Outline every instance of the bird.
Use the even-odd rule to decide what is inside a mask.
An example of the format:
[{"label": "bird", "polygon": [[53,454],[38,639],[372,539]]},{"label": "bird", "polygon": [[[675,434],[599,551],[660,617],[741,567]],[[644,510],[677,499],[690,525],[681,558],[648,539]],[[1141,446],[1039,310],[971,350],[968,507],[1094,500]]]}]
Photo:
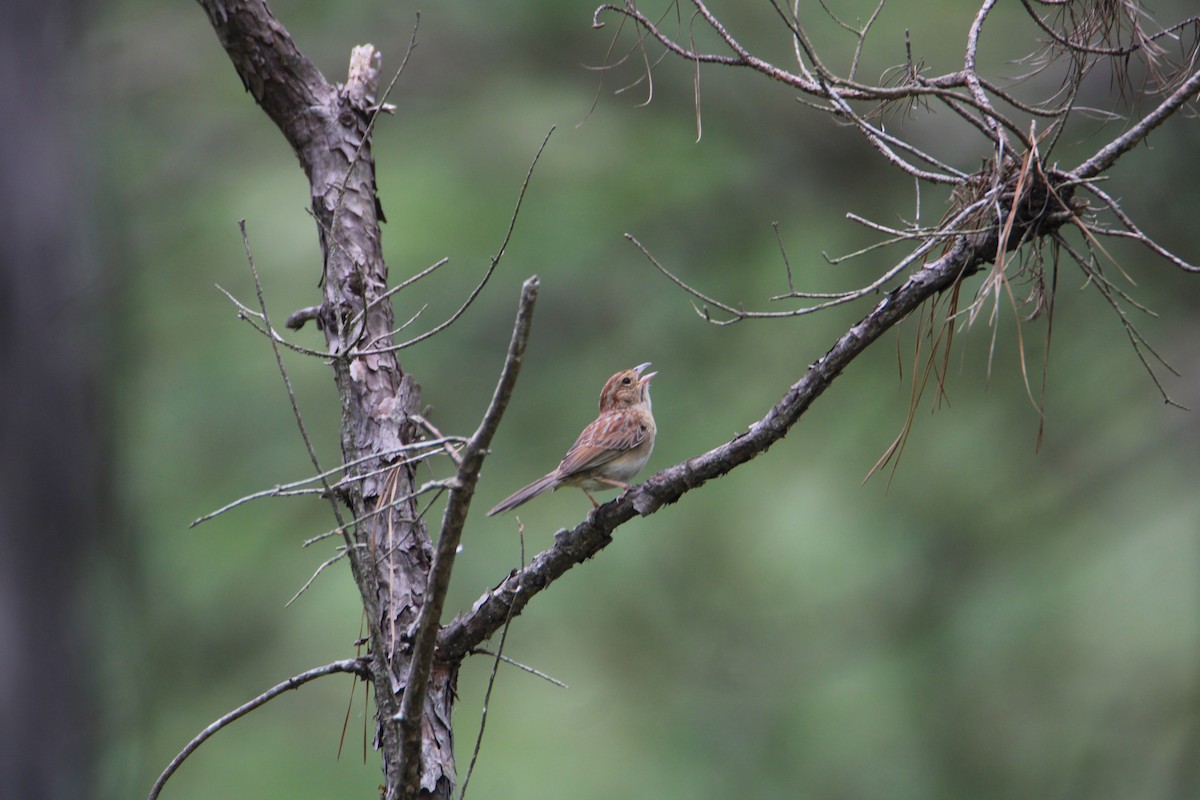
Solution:
[{"label": "bird", "polygon": [[580,487],[595,508],[600,507],[589,491],[610,488],[630,489],[629,481],[638,473],[649,459],[654,445],[656,428],[651,409],[650,382],[657,372],[642,374],[650,362],[614,374],[605,384],[599,396],[599,415],[580,434],[556,469],[514,493],[489,511],[490,517],[513,509],[538,495],[565,485]]}]

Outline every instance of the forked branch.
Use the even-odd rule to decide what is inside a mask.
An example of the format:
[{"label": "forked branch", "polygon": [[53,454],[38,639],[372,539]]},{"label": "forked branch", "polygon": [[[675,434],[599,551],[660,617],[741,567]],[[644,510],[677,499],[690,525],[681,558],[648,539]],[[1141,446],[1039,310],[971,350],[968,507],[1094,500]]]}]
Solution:
[{"label": "forked branch", "polygon": [[401,728],[402,759],[405,769],[404,786],[420,786],[422,723],[421,713],[425,700],[425,690],[433,663],[439,623],[457,551],[484,458],[514,389],[529,338],[539,282],[536,276],[527,280],[523,285],[513,332],[500,376],[491,401],[478,427],[461,452],[457,472],[451,485],[427,587],[427,598],[421,608],[413,634],[413,652],[397,719]]}]

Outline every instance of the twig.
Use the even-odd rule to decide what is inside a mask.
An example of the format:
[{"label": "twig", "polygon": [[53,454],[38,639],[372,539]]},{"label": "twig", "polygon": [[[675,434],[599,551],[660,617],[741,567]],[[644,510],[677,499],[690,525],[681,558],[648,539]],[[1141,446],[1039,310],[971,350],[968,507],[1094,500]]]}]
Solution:
[{"label": "twig", "polygon": [[1097,196],[1127,229],[1127,231],[1112,230],[1095,227],[1090,228],[1094,233],[1118,237],[1127,237],[1138,241],[1161,257],[1171,262],[1181,269],[1190,272],[1200,272],[1200,265],[1194,265],[1175,255],[1160,245],[1140,230],[1132,220],[1120,207],[1117,201],[1092,182],[1084,183],[1086,190]]},{"label": "twig", "polygon": [[804,296],[833,298],[824,302],[791,310],[774,312],[748,311],[741,307],[735,307],[704,294],[688,284],[668,270],[631,234],[625,234],[625,238],[633,243],[662,274],[685,291],[703,302],[731,315],[729,319],[719,320],[710,317],[706,309],[697,309],[697,314],[714,325],[722,326],[735,323],[745,319],[777,319],[802,316],[859,299],[877,291],[934,248],[951,238],[967,232],[956,227],[989,202],[986,197],[963,208],[952,218],[941,226],[937,233],[932,233],[907,255],[870,283],[852,291],[827,295],[815,294]]},{"label": "twig", "polygon": [[[373,298],[358,312],[352,317],[347,325],[348,328],[353,328],[377,305],[429,275],[449,262],[449,257],[443,257],[433,264]],[[424,309],[424,305],[417,313],[393,332],[407,328]]]},{"label": "twig", "polygon": [[513,233],[522,205],[524,197],[529,185],[535,168],[556,127],[552,127],[537,151],[519,191],[517,201],[509,225],[498,252],[491,259],[488,267],[478,285],[474,288],[460,307],[447,319],[440,324],[420,335],[400,344],[358,351],[355,355],[365,355],[397,351],[417,344],[441,332],[457,321],[472,304],[484,288],[505,254]]},{"label": "twig", "polygon": [[[444,436],[436,426],[422,415],[414,414],[409,414],[409,420],[425,429],[429,433],[436,438],[432,441],[442,442],[446,454],[457,467],[461,465],[461,459],[459,454],[450,443],[452,440]],[[460,437],[454,437],[455,443],[465,443],[467,440]]]},{"label": "twig", "polygon": [[1125,153],[1144,140],[1149,133],[1200,92],[1200,69],[1194,73],[1167,98],[1152,111],[1069,173],[1076,179],[1092,178],[1107,170]]},{"label": "twig", "polygon": [[[796,293],[790,261],[782,238],[778,221],[773,221],[772,225],[783,262],[784,262],[787,282],[789,292],[787,296],[795,296]],[[771,299],[779,299],[785,296],[776,296]]]},{"label": "twig", "polygon": [[195,750],[213,735],[226,726],[285,692],[296,688],[310,681],[323,676],[338,673],[349,673],[367,680],[371,677],[366,659],[345,659],[306,671],[290,678],[221,717],[208,726],[189,742],[170,763],[154,784],[148,796],[148,800],[156,800],[166,782]]},{"label": "twig", "polygon": [[338,553],[321,563],[310,577],[290,599],[285,604],[285,608],[288,607],[299,598],[325,569],[348,555],[348,550],[344,548],[339,548]]},{"label": "twig", "polygon": [[[346,547],[353,547],[353,542],[346,528],[337,500],[323,472],[314,446],[309,436],[300,411],[293,387],[283,362],[282,356],[277,342],[271,337],[272,348],[280,374],[283,379],[295,420],[313,466],[321,477],[320,481],[329,501],[334,516],[342,533]],[[271,327],[261,282],[256,268],[249,243],[245,220],[239,222],[244,248],[253,278],[263,320],[269,330]]]},{"label": "twig", "polygon": [[253,318],[263,319],[263,314],[252,310],[241,302],[231,293],[218,284],[214,287],[227,297],[239,310],[239,318],[245,321],[258,332],[263,335],[275,344],[282,345],[287,348],[301,354],[324,359],[328,359],[334,357],[331,353],[320,351],[294,344],[286,339],[268,324],[264,327],[260,326],[254,322]]},{"label": "twig", "polygon": [[410,663],[397,720],[400,724],[402,767],[405,773],[401,786],[418,786],[421,771],[422,711],[437,641],[438,628],[454,562],[480,470],[492,439],[513,391],[529,337],[539,283],[537,276],[527,279],[523,285],[513,332],[502,370],[490,403],[476,431],[463,449],[457,474],[452,481],[426,589],[426,596],[413,629]]},{"label": "twig", "polygon": [[[432,480],[424,483],[414,491],[395,498],[389,502],[381,504],[351,521],[351,525],[358,525],[388,511],[398,507],[410,500],[432,491],[445,491],[451,483],[445,480]],[[304,541],[301,546],[307,547],[331,536],[338,535],[345,535],[345,525],[323,532]],[[392,470],[397,465],[393,464],[382,470],[384,472]]]},{"label": "twig", "polygon": [[994,111],[980,83],[976,68],[976,58],[980,34],[983,24],[995,4],[996,0],[984,0],[972,23],[968,35],[963,70],[968,88],[977,103],[984,113],[984,121],[997,147],[1003,147],[1005,143],[1003,131],[998,122]]},{"label": "twig", "polygon": [[[512,614],[512,608],[501,630],[501,636],[495,653],[486,688],[482,708],[479,728],[466,774],[464,778],[458,800],[465,800],[468,785],[477,761],[486,727],[492,692],[497,678],[499,665],[503,657],[503,652],[511,622]],[[520,563],[518,571],[523,570],[526,565],[524,531],[524,526],[518,519],[518,530],[520,546]]]},{"label": "twig", "polygon": [[[838,113],[851,121],[864,135],[868,142],[893,165],[916,178],[937,184],[960,185],[966,175],[943,164],[934,157],[870,124],[860,117],[842,97],[840,92],[831,85],[827,85],[824,92]],[[893,149],[893,145],[910,153],[927,162],[938,166],[952,173],[948,175],[920,169],[902,158]]]},{"label": "twig", "polygon": [[[1167,362],[1144,337],[1128,317],[1115,294],[1110,283],[1104,280],[1095,280],[1096,287],[1117,315],[1136,355],[1158,390],[1164,403],[1187,411],[1185,406],[1172,399],[1157,375],[1147,357],[1147,352],[1156,361],[1171,373],[1178,375],[1178,371]],[[1089,268],[1087,259],[1062,238],[1061,234],[1055,234],[1057,244],[1065,250],[1087,275],[1100,278],[1093,269]]]},{"label": "twig", "polygon": [[[301,489],[299,487],[327,478],[363,463],[409,451],[428,448],[436,452],[440,447],[453,453],[453,445],[464,442],[465,438],[452,436],[412,443],[358,458],[313,476],[248,494],[200,517],[190,523],[188,527],[195,527],[251,501],[268,497],[292,496],[318,494],[323,495],[329,490],[325,488]],[[340,480],[330,488],[337,488],[346,485],[347,481],[356,482],[392,468],[390,464],[385,467],[365,473],[359,473]],[[435,454],[431,452],[414,459],[406,460],[398,463],[414,463]]]},{"label": "twig", "polygon": [[567,684],[535,668],[517,661],[507,656],[482,648],[475,648],[470,651],[470,655],[479,655],[496,656],[501,661],[523,671],[527,672],[552,684],[564,689],[569,688]]}]

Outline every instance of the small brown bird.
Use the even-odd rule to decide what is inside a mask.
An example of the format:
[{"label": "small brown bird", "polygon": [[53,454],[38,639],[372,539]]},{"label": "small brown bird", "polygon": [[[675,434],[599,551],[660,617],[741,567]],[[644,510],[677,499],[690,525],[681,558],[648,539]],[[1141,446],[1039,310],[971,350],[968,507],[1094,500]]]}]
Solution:
[{"label": "small brown bird", "polygon": [[650,381],[657,373],[641,374],[649,366],[648,362],[614,375],[607,381],[599,397],[599,417],[584,429],[555,470],[516,492],[489,511],[489,516],[508,511],[544,492],[566,485],[580,487],[595,507],[599,505],[588,491],[609,488],[629,488],[627,481],[634,477],[650,457],[655,440],[656,426],[651,412]]}]

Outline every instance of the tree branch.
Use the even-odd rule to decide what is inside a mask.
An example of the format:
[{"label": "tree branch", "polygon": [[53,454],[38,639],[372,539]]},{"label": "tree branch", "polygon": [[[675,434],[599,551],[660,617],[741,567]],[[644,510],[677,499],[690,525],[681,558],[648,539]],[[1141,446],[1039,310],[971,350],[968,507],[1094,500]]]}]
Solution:
[{"label": "tree branch", "polygon": [[449,494],[428,583],[426,599],[420,610],[413,635],[413,649],[404,692],[396,719],[401,727],[401,756],[404,767],[402,786],[406,796],[416,797],[421,771],[422,725],[421,710],[424,706],[427,683],[433,664],[439,624],[455,558],[480,471],[489,446],[513,391],[529,338],[539,282],[535,275],[523,284],[514,330],[496,389],[478,428],[461,452],[459,466]]},{"label": "tree branch", "polygon": [[297,688],[310,681],[323,676],[338,673],[350,673],[367,680],[371,678],[366,659],[358,658],[341,660],[303,672],[284,681],[216,720],[194,737],[170,763],[154,784],[148,796],[148,800],[156,800],[165,784],[187,758],[193,753],[208,739],[223,728],[285,692]]},{"label": "tree branch", "polygon": [[275,122],[298,155],[310,140],[315,115],[328,104],[336,90],[324,77],[316,66],[298,49],[289,33],[274,16],[264,0],[198,0],[246,89],[262,109]]},{"label": "tree branch", "polygon": [[1144,140],[1151,131],[1171,116],[1186,103],[1200,93],[1200,70],[1197,70],[1165,100],[1152,111],[1072,171],[1072,176],[1081,180],[1092,178],[1107,170],[1114,165],[1120,156]]}]

